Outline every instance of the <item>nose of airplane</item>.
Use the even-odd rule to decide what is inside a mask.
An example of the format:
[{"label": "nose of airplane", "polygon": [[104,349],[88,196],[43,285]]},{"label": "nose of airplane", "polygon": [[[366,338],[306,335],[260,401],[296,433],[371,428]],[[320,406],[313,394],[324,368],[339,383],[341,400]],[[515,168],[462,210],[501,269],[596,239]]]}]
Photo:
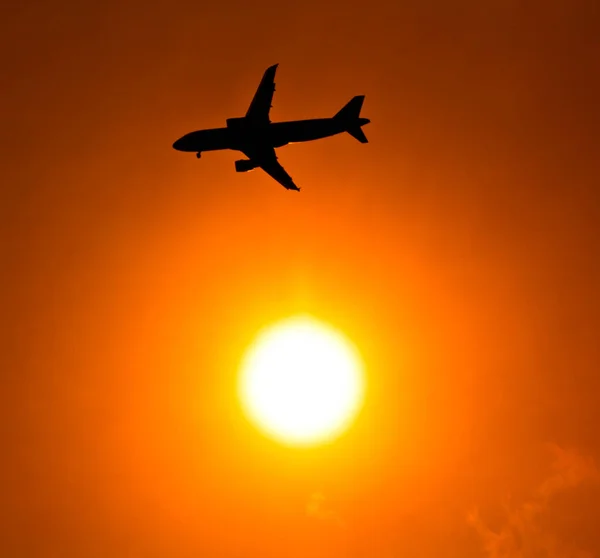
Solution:
[{"label": "nose of airplane", "polygon": [[172,146],[175,150],[184,151],[185,149],[185,136],[178,139],[174,142]]},{"label": "nose of airplane", "polygon": [[365,118],[361,118],[360,117],[359,122],[361,126],[370,123],[370,119]]}]

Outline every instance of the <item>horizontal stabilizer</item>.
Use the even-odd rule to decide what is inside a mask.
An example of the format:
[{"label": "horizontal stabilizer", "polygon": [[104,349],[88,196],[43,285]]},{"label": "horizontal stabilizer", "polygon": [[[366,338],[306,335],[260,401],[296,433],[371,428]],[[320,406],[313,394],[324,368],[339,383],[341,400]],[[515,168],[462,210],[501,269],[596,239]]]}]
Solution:
[{"label": "horizontal stabilizer", "polygon": [[362,143],[368,143],[368,140],[361,127],[359,126],[355,126],[357,127],[352,127],[348,128],[347,132],[353,137]]}]

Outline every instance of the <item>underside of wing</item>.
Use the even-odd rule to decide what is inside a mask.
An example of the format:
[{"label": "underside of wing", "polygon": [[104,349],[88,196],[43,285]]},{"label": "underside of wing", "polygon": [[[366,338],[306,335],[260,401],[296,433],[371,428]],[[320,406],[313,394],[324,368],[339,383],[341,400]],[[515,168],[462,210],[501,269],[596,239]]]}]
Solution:
[{"label": "underside of wing", "polygon": [[260,166],[263,170],[287,189],[299,191],[299,187],[295,184],[293,180],[287,172],[277,160],[270,162],[261,164]]},{"label": "underside of wing", "polygon": [[274,79],[278,64],[275,64],[266,70],[256,92],[248,110],[246,114],[246,118],[258,122],[270,122],[269,114],[275,89]]},{"label": "underside of wing", "polygon": [[244,152],[249,159],[287,189],[299,191],[300,190],[291,177],[279,162],[274,149],[271,147],[259,149],[245,149]]}]

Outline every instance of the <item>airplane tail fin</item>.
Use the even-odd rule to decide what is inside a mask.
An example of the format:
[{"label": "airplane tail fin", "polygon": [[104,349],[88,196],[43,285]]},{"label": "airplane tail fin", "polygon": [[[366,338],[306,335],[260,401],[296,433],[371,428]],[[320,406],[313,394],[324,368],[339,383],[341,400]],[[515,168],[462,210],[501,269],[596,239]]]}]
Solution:
[{"label": "airplane tail fin", "polygon": [[350,122],[359,119],[361,111],[365,96],[363,95],[352,97],[352,99],[334,116],[335,119],[342,120]]},{"label": "airplane tail fin", "polygon": [[368,140],[361,128],[364,124],[370,123],[368,119],[360,117],[360,111],[361,111],[365,96],[363,95],[353,97],[333,118],[344,123],[346,131],[361,143],[368,143]]}]

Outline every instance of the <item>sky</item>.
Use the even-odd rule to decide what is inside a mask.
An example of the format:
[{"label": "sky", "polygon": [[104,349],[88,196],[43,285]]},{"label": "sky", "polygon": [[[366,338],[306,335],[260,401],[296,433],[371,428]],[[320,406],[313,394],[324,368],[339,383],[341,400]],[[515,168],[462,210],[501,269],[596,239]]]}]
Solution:
[{"label": "sky", "polygon": [[[0,196],[2,336],[0,555],[16,557],[217,558],[590,558],[600,556],[599,334],[600,330],[600,131],[600,5],[597,1],[359,1],[244,2],[23,0],[1,6]],[[303,450],[282,447],[244,420],[234,391],[241,356],[260,328],[299,312],[309,313],[343,331],[358,346],[366,366],[368,390],[364,408],[350,429],[332,444]],[[200,159],[171,149],[173,141],[191,130],[223,126],[226,118],[244,114],[265,68],[279,62],[273,121],[332,116],[354,95],[365,94],[366,146],[347,135],[281,148],[279,159],[303,191],[288,192],[261,172],[235,174],[233,152],[207,153]]]}]

